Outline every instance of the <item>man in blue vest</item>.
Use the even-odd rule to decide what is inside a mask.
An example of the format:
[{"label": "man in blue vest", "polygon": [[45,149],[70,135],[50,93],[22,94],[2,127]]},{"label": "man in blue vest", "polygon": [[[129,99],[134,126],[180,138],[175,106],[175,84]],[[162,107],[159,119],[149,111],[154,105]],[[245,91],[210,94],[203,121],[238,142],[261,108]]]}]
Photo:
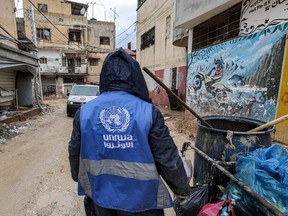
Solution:
[{"label": "man in blue vest", "polygon": [[190,189],[184,167],[176,146],[165,124],[161,112],[151,104],[148,91],[139,63],[127,54],[121,47],[107,56],[103,65],[100,77],[100,96],[84,105],[75,114],[71,139],[69,143],[69,158],[73,180],[78,182],[78,194],[87,196],[86,200],[93,200],[94,210],[93,214],[100,216],[128,216],[132,215],[151,216],[159,216],[164,215],[164,208],[172,207],[173,203],[167,189],[162,181],[164,180],[176,196],[186,199],[190,194]]}]

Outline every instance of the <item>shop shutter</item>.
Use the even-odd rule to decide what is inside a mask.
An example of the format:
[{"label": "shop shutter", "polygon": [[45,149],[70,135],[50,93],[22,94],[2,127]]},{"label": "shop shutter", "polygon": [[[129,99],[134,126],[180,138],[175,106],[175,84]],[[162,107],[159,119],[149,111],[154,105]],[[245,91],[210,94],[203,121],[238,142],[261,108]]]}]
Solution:
[{"label": "shop shutter", "polygon": [[0,71],[0,90],[15,90],[15,72],[11,71]]}]

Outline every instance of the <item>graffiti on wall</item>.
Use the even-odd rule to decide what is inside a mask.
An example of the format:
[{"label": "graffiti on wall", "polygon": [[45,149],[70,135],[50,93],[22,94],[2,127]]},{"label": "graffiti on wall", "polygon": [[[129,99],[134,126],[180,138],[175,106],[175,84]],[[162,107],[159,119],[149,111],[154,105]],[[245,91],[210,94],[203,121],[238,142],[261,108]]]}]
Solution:
[{"label": "graffiti on wall", "polygon": [[251,117],[267,121],[274,119],[275,115],[282,64],[283,60],[285,40],[285,33],[288,28],[288,22],[284,24],[269,28],[257,33],[231,40],[199,50],[194,51],[191,55],[188,55],[188,66],[187,83],[186,100],[189,106],[201,115],[208,115],[215,114],[244,116]]},{"label": "graffiti on wall", "polygon": [[[275,26],[288,20],[288,0],[244,0],[242,3],[240,30],[239,35],[244,36],[255,32],[260,31],[269,27]],[[266,17],[260,20],[259,17]]]}]

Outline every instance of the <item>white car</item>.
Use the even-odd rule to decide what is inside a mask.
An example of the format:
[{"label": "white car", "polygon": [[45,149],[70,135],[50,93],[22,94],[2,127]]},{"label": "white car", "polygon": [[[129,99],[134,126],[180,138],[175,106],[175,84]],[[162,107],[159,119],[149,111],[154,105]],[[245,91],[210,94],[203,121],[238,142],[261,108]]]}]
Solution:
[{"label": "white car", "polygon": [[97,85],[77,85],[79,84],[72,86],[71,92],[66,95],[70,96],[68,97],[66,113],[67,113],[67,116],[71,117],[75,115],[76,112],[82,105],[95,98],[100,95],[99,86]]}]

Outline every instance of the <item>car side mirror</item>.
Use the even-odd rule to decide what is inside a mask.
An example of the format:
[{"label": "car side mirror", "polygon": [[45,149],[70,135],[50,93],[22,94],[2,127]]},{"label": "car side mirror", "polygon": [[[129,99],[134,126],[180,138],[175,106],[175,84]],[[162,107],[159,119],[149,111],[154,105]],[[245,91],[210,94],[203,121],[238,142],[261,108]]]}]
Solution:
[{"label": "car side mirror", "polygon": [[68,91],[66,95],[69,96],[70,94]]}]

